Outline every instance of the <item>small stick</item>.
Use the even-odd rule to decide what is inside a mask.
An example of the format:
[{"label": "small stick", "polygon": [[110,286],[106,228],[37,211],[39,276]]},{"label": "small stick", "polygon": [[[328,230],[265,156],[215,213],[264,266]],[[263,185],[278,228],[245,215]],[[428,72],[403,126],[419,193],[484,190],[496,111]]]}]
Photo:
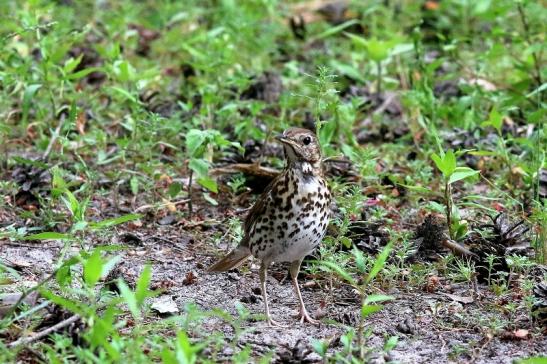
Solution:
[{"label": "small stick", "polygon": [[189,220],[191,220],[193,211],[192,198],[192,186],[193,174],[193,170],[190,169],[190,171],[188,183],[188,193],[187,191],[188,197],[188,209],[189,217],[188,215]]},{"label": "small stick", "polygon": [[50,327],[31,336],[21,338],[9,344],[8,343],[8,348],[13,348],[22,345],[27,345],[48,335],[75,322],[80,319],[80,315],[76,314]]},{"label": "small stick", "polygon": [[456,253],[461,256],[478,258],[478,255],[472,252],[465,247],[454,241],[450,239],[443,239],[442,244],[442,245],[450,250],[454,253]]},{"label": "small stick", "polygon": [[135,209],[135,212],[139,212],[152,208],[161,208],[169,205],[170,204],[177,205],[186,203],[190,201],[190,199],[184,199],[182,200],[176,201],[168,203],[164,203],[156,205],[152,204],[139,206],[139,207]]}]

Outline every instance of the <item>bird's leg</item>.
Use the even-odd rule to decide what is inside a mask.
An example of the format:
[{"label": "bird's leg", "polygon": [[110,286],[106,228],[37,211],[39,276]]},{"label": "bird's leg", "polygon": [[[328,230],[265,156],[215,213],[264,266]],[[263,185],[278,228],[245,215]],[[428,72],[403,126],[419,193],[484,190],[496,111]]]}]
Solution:
[{"label": "bird's leg", "polygon": [[265,312],[268,324],[268,326],[273,327],[279,327],[283,326],[278,323],[271,318],[269,310],[268,299],[266,289],[266,284],[267,270],[270,264],[262,261],[259,272],[261,287],[262,295],[265,307]]},{"label": "bird's leg", "polygon": [[300,307],[299,314],[301,323],[308,322],[312,324],[316,325],[320,323],[320,321],[316,320],[311,317],[307,311],[304,303],[302,297],[299,287],[297,278],[298,276],[302,260],[298,260],[291,263],[290,267],[290,271],[292,282],[298,297]]}]

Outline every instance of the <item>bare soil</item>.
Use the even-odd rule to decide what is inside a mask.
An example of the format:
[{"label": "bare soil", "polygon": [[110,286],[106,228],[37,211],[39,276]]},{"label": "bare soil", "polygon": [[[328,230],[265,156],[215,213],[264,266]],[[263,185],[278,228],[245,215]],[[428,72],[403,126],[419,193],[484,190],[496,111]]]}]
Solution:
[{"label": "bare soil", "polygon": [[[487,330],[484,324],[496,319],[503,319],[530,328],[529,318],[523,317],[497,317],[499,310],[492,310],[497,298],[480,285],[474,288],[467,284],[442,286],[432,293],[406,285],[402,280],[383,293],[394,295],[396,299],[366,321],[367,327],[372,327],[372,334],[366,345],[378,349],[371,362],[379,363],[390,361],[405,363],[510,363],[515,359],[547,354],[547,338],[532,329],[522,340],[507,330],[495,333]],[[237,306],[242,304],[255,318],[264,311],[260,293],[257,266],[251,262],[238,270],[222,274],[208,275],[204,269],[220,255],[219,247],[212,247],[210,236],[216,227],[204,227],[204,223],[197,220],[192,223],[180,221],[166,227],[150,222],[131,231],[122,227],[111,237],[88,242],[93,245],[126,243],[128,249],[119,253],[123,258],[113,273],[132,284],[146,263],[151,263],[153,268],[153,287],[164,292],[153,301],[173,300],[181,313],[186,305],[192,303],[202,310],[218,308],[237,316]],[[311,350],[312,339],[329,340],[331,350],[340,348],[340,336],[346,332],[346,325],[355,326],[358,320],[359,300],[349,287],[341,285],[331,286],[325,278],[316,279],[305,272],[300,276],[303,296],[312,315],[323,317],[321,326],[299,323],[296,318],[297,301],[286,273],[286,267],[278,264],[271,267],[268,283],[269,300],[274,318],[288,327],[271,329],[263,321],[250,319],[243,322],[244,334],[239,337],[237,346],[252,345],[253,355],[258,357],[274,350],[277,362],[320,362],[320,357]],[[21,273],[21,281],[2,287],[15,291],[35,285],[49,273],[63,245],[59,241],[37,244],[0,240],[0,259]],[[201,335],[222,331],[228,340],[234,333],[231,326],[217,317],[209,317],[203,322]],[[384,355],[380,350],[386,338],[393,335],[399,336],[399,343],[395,349]],[[228,356],[232,349],[227,345],[224,354]]]}]

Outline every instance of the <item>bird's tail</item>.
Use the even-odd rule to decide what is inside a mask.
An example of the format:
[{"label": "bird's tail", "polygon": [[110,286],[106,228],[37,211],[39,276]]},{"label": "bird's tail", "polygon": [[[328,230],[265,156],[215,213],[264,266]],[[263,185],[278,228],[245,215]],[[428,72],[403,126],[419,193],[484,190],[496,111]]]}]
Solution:
[{"label": "bird's tail", "polygon": [[251,254],[249,247],[239,246],[231,252],[225,257],[207,269],[208,272],[223,272],[240,266]]}]

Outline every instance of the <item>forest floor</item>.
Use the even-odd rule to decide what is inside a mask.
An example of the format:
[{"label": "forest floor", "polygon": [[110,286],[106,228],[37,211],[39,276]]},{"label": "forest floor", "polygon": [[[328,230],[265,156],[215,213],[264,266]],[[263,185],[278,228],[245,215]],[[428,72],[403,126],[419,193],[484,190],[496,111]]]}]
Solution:
[{"label": "forest floor", "polygon": [[[313,362],[336,363],[543,363],[547,354],[547,138],[544,55],[546,7],[532,1],[346,1],[342,0],[282,1],[64,1],[0,2],[0,14],[11,14],[0,22],[0,140],[0,363],[118,363]],[[241,240],[244,217],[271,179],[284,167],[283,149],[272,136],[294,125],[314,130],[321,145],[326,177],[333,196],[332,217],[324,242],[303,264],[299,279],[307,308],[321,325],[300,324],[296,319],[297,300],[285,265],[274,264],[268,273],[268,294],[273,317],[288,327],[266,327],[256,261],[251,260],[234,271],[210,275],[205,270]]]}]

